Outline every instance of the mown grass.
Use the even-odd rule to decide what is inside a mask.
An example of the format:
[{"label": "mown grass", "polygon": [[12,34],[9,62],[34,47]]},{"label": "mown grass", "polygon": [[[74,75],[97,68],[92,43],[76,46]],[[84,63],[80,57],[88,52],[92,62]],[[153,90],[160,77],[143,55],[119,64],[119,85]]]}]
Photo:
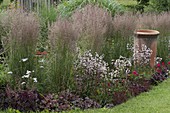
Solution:
[{"label": "mown grass", "polygon": [[134,0],[117,0],[120,4],[125,5],[136,5],[138,3]]},{"label": "mown grass", "polygon": [[84,111],[76,110],[68,112],[66,113],[170,113],[170,107],[169,109],[170,103],[170,79],[167,80],[157,86],[153,87],[153,89],[148,92],[143,93],[136,97],[131,99],[126,102],[111,109],[101,108],[103,109],[86,110]]}]

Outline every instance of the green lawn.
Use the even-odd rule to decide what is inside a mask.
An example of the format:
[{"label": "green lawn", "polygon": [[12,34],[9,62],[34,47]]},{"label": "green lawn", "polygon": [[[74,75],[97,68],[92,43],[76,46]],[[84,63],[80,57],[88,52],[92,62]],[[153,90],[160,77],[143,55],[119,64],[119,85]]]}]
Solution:
[{"label": "green lawn", "polygon": [[111,109],[102,108],[102,109],[93,110],[79,111],[75,112],[77,111],[68,112],[71,113],[170,113],[170,79],[165,81],[162,83],[158,85],[160,86],[156,86],[151,90],[149,92],[143,93],[140,95],[127,101],[127,102],[117,106]]},{"label": "green lawn", "polygon": [[120,4],[127,5],[136,5],[137,4],[136,0],[117,0]]}]

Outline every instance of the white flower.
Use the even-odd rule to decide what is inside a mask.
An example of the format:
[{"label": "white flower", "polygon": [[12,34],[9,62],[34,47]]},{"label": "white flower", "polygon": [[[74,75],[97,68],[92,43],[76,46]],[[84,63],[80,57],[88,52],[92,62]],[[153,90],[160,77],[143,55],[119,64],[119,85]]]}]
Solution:
[{"label": "white flower", "polygon": [[31,74],[31,71],[27,70],[26,74],[29,75]]},{"label": "white flower", "polygon": [[29,58],[24,58],[23,57],[22,62],[26,62],[28,59]]},{"label": "white flower", "polygon": [[11,71],[9,71],[8,74],[13,74],[13,72]]},{"label": "white flower", "polygon": [[23,78],[29,78],[30,75],[25,75],[23,76],[21,77]]},{"label": "white flower", "polygon": [[33,78],[33,80],[36,84],[37,81],[37,78]]},{"label": "white flower", "polygon": [[103,66],[98,70],[101,72],[107,71],[107,68]]},{"label": "white flower", "polygon": [[40,68],[44,68],[44,66],[40,66]]},{"label": "white flower", "polygon": [[126,74],[129,74],[130,72],[130,70],[128,68],[126,71]]},{"label": "white flower", "polygon": [[22,84],[26,84],[26,82],[22,82],[21,84],[24,85]]},{"label": "white flower", "polygon": [[38,61],[38,62],[42,63],[46,60],[42,59]]},{"label": "white flower", "polygon": [[133,59],[136,63],[140,63],[140,65],[144,65],[149,63],[150,59],[151,56],[153,51],[149,48],[148,49],[146,45],[142,45],[141,49],[137,48],[135,50],[133,55]]}]

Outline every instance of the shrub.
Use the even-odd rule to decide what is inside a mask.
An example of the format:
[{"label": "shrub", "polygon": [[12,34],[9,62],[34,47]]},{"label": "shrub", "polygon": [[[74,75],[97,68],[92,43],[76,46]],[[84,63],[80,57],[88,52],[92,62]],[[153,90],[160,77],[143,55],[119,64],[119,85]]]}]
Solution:
[{"label": "shrub", "polygon": [[34,111],[38,110],[39,105],[40,101],[39,93],[37,91],[29,90],[25,90],[16,92],[8,88],[6,90],[6,103],[9,108],[11,108],[16,109],[22,112]]},{"label": "shrub", "polygon": [[141,12],[142,14],[144,12],[144,8],[149,5],[149,0],[136,0],[138,4],[135,6],[136,10]]},{"label": "shrub", "polygon": [[4,0],[0,0],[0,5],[3,1]]},{"label": "shrub", "polygon": [[157,86],[158,83],[163,81],[169,77],[169,67],[168,66],[169,64],[166,65],[165,62],[162,62],[161,61],[157,62],[157,64],[155,66],[155,72],[156,73],[152,74],[151,81],[152,84],[156,84]]},{"label": "shrub", "polygon": [[98,108],[99,108],[102,106],[99,104],[95,101],[87,97],[83,98],[82,98],[67,90],[68,91],[63,91],[58,94],[59,95],[53,94],[47,94],[45,95],[41,94],[35,90],[21,90],[15,91],[11,89],[8,87],[7,87],[3,89],[0,89],[0,106],[2,110],[7,110],[5,111],[10,113],[17,112],[17,113],[24,112],[37,112],[47,113],[47,111],[52,112],[60,112],[78,108],[79,109]]},{"label": "shrub", "polygon": [[136,96],[143,92],[144,92],[148,91],[151,87],[151,85],[150,87],[151,83],[148,79],[147,81],[144,77],[144,79],[139,79],[135,81],[131,81],[130,86],[129,84],[129,89],[128,89],[131,95],[132,96]]},{"label": "shrub", "polygon": [[169,3],[170,5],[170,0],[150,0],[151,7],[153,7],[153,9],[156,9],[154,10],[160,12],[165,11],[169,11],[170,10],[170,6]]},{"label": "shrub", "polygon": [[61,91],[63,92],[59,93],[57,100],[58,104],[58,111],[61,111],[71,109],[75,109],[76,107],[81,109],[96,108],[101,108],[101,105],[95,101],[91,99],[88,97],[82,98],[77,95],[76,95],[69,91]]},{"label": "shrub", "polygon": [[118,92],[114,92],[113,97],[114,95],[114,99],[113,104],[116,105],[120,104],[127,101],[128,98],[127,91],[116,91]]},{"label": "shrub", "polygon": [[77,9],[81,9],[82,8],[86,5],[89,4],[93,4],[98,5],[98,6],[103,8],[109,11],[109,13],[110,11],[113,17],[115,13],[122,12],[123,10],[123,9],[119,3],[118,3],[114,0],[68,0],[70,1],[65,1],[57,6],[57,8],[58,14],[62,16],[62,17],[66,17],[71,16],[73,12]]}]

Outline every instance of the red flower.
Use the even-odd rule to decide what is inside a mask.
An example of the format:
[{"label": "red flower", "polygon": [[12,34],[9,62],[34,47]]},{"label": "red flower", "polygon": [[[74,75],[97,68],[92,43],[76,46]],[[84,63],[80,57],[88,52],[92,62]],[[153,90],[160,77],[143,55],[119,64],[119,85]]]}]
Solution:
[{"label": "red flower", "polygon": [[170,61],[169,60],[168,65],[170,65]]},{"label": "red flower", "polygon": [[137,71],[133,71],[132,74],[136,76],[138,76],[138,75]]},{"label": "red flower", "polygon": [[122,81],[122,83],[125,83],[126,82],[124,78]]},{"label": "red flower", "polygon": [[166,63],[162,62],[162,66],[165,66],[165,64]]},{"label": "red flower", "polygon": [[36,55],[47,55],[47,52],[45,51],[42,52],[38,51],[37,50]]},{"label": "red flower", "polygon": [[111,83],[109,81],[107,85],[108,85],[109,88],[111,85]]},{"label": "red flower", "polygon": [[157,67],[160,67],[162,65],[159,63],[158,62]]},{"label": "red flower", "polygon": [[163,72],[159,69],[155,70],[159,73]]}]

